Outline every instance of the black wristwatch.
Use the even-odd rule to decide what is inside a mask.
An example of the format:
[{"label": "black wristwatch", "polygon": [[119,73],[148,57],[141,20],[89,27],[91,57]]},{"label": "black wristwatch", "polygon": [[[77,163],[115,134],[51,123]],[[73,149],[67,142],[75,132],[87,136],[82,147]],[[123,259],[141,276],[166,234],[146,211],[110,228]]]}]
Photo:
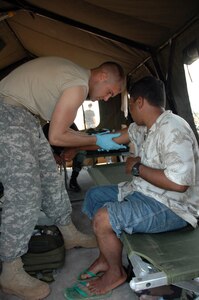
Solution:
[{"label": "black wristwatch", "polygon": [[133,176],[137,176],[138,178],[139,174],[139,168],[141,164],[142,163],[138,162],[132,167],[132,171],[131,172]]}]

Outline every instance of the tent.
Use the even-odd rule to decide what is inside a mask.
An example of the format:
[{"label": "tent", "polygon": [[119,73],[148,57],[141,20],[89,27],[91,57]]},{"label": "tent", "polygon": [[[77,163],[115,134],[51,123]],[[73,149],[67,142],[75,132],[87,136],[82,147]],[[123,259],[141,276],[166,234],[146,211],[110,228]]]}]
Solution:
[{"label": "tent", "polygon": [[[198,56],[199,40],[199,0],[193,0],[99,0],[1,0],[0,5],[0,60],[1,78],[9,71],[9,67],[20,63],[34,57],[43,56],[60,56],[65,57],[85,67],[90,68],[94,67],[105,61],[113,60],[119,63],[124,67],[126,74],[136,80],[145,75],[151,74],[157,76],[165,82],[167,90],[168,107],[186,119],[195,130],[187,93],[183,64],[188,60]],[[194,46],[191,50],[190,45]]]}]

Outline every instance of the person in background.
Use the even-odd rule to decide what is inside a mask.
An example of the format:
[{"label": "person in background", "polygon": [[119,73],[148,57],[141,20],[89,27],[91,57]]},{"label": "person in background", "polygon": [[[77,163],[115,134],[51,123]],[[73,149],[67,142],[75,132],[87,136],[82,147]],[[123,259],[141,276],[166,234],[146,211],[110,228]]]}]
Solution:
[{"label": "person in background", "polygon": [[103,275],[87,282],[87,288],[92,294],[103,295],[125,282],[127,275],[122,265],[122,244],[119,237],[124,230],[127,234],[140,233],[157,233],[175,230],[185,227],[190,224],[194,229],[197,225],[197,219],[199,215],[199,152],[197,140],[192,130],[187,122],[179,116],[165,109],[165,92],[163,82],[153,77],[145,77],[135,83],[130,85],[129,90],[130,97],[129,104],[129,109],[134,122],[128,127],[128,132],[118,138],[118,142],[126,144],[129,140],[135,146],[131,148],[131,153],[126,162],[125,170],[127,174],[132,174],[132,181],[114,185],[93,187],[87,193],[83,205],[83,211],[92,221],[100,252],[99,256],[86,272],[81,273],[81,279],[87,279],[93,274],[99,274],[103,271]]},{"label": "person in background", "polygon": [[79,184],[78,183],[77,179],[81,170],[83,166],[84,160],[86,156],[86,151],[84,151],[82,150],[77,153],[73,159],[72,168],[72,172],[71,177],[69,183],[69,189],[72,191],[76,192],[80,192],[81,190],[81,188]]},{"label": "person in background", "polygon": [[0,276],[0,284],[2,291],[12,294],[24,299],[44,299],[50,292],[49,285],[30,276],[24,271],[21,256],[28,251],[28,243],[38,219],[40,208],[57,225],[63,236],[66,250],[77,246],[86,247],[96,247],[96,240],[94,236],[81,233],[76,228],[71,219],[72,207],[64,183],[58,173],[56,164],[49,144],[45,137],[39,120],[50,121],[49,136],[50,145],[65,147],[75,147],[89,145],[94,145],[107,150],[123,147],[112,140],[117,134],[95,135],[89,135],[72,130],[70,126],[74,121],[77,111],[89,94],[89,99],[106,101],[120,93],[124,89],[125,77],[122,67],[114,62],[106,62],[95,68],[86,69],[64,58],[58,57],[41,57],[32,60],[18,67],[0,81],[0,87],[0,180],[4,188],[4,201],[2,211],[0,246],[0,258],[2,262],[2,272]]},{"label": "person in background", "polygon": [[[69,189],[75,192],[79,192],[81,191],[81,187],[79,185],[77,181],[77,178],[83,166],[83,163],[86,155],[86,151],[80,150],[82,151],[75,151],[77,152],[72,160],[73,160],[72,165],[72,172],[71,177],[69,183]],[[51,146],[56,163],[61,166],[64,164],[66,164],[66,161],[64,157],[64,151],[68,148],[61,147]],[[43,127],[43,131],[48,141],[48,135],[50,123],[46,123]],[[78,129],[75,123],[74,123],[69,127],[72,129],[76,131],[78,131]]]},{"label": "person in background", "polygon": [[92,107],[92,103],[90,103],[88,104],[88,108],[89,109],[85,110],[84,114],[85,112],[85,117],[86,129],[95,128],[96,126],[95,112],[93,111]]},{"label": "person in background", "polygon": [[[80,192],[81,190],[81,188],[77,181],[77,177],[78,177],[81,170],[83,166],[84,160],[86,156],[86,151],[82,150],[79,150],[75,156],[74,155],[72,166],[72,172],[71,177],[69,183],[69,189],[75,192]],[[78,131],[78,128],[74,122],[71,126],[72,129],[76,131]]]}]

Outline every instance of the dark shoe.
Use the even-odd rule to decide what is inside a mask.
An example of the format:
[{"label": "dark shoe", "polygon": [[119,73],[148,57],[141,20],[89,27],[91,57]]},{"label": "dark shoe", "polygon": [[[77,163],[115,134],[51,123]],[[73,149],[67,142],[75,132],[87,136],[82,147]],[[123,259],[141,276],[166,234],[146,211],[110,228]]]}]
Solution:
[{"label": "dark shoe", "polygon": [[154,288],[148,289],[138,292],[136,292],[136,294],[139,298],[139,300],[157,300],[161,298],[165,299],[163,300],[168,300],[181,299],[182,289],[176,286],[170,285],[166,285],[168,286],[162,286]]},{"label": "dark shoe", "polygon": [[81,190],[80,186],[79,185],[76,180],[70,180],[69,186],[70,190],[74,191],[75,192],[80,192]]}]

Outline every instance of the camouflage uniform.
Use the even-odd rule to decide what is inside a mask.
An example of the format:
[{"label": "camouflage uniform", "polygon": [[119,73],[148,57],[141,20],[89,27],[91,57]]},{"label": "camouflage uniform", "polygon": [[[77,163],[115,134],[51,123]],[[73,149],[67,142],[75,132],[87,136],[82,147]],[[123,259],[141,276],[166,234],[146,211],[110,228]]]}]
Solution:
[{"label": "camouflage uniform", "polygon": [[57,171],[57,167],[52,154],[50,146],[44,135],[38,118],[34,116],[24,108],[5,104],[0,98],[0,180],[4,187],[4,201],[2,214],[2,218],[0,242],[0,253],[2,261],[10,261],[21,256],[27,252],[28,242],[38,219],[40,209],[58,225],[67,225],[71,220],[71,214],[72,210],[68,195],[65,189],[64,182]]}]

